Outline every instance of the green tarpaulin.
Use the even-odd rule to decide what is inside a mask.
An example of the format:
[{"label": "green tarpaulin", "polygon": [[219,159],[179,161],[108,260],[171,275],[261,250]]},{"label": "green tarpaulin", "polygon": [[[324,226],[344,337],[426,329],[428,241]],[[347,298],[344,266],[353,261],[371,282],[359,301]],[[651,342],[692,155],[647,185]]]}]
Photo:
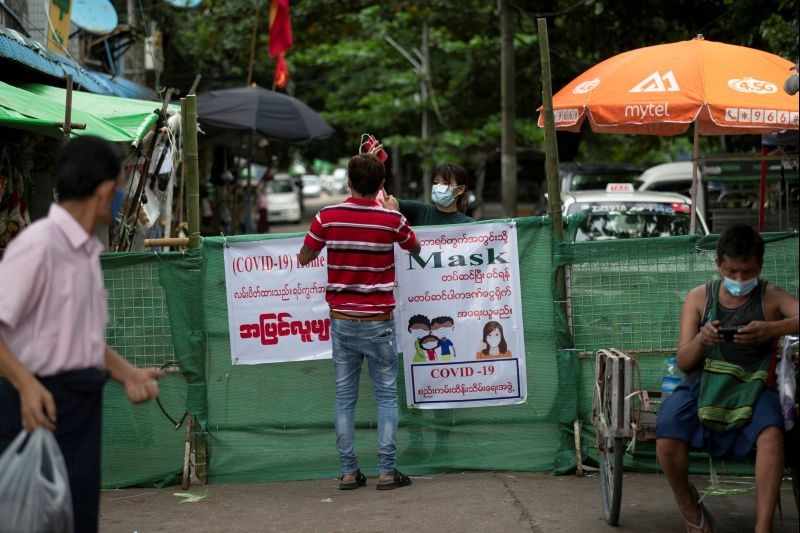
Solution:
[{"label": "green tarpaulin", "polygon": [[[72,131],[73,135],[95,135],[114,142],[132,142],[141,140],[157,119],[156,111],[161,105],[157,102],[111,97],[77,91],[73,91],[72,122],[86,125],[86,129]],[[65,113],[66,90],[39,84],[28,84],[18,87],[0,82],[0,126],[24,129],[34,131],[53,137],[59,138],[63,135],[57,124],[64,121]]]}]

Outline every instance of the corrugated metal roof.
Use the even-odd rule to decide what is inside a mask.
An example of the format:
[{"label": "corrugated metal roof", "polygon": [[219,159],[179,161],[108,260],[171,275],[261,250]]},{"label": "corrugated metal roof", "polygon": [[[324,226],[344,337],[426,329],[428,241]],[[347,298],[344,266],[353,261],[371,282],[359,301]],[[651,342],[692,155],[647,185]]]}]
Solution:
[{"label": "corrugated metal roof", "polygon": [[67,74],[71,75],[76,88],[97,94],[151,100],[156,99],[156,94],[148,88],[122,78],[113,78],[107,74],[84,68],[71,59],[52,52],[46,49],[39,43],[25,37],[18,32],[4,27],[0,27],[0,59],[8,60],[25,66],[31,69],[59,79],[64,79]]}]

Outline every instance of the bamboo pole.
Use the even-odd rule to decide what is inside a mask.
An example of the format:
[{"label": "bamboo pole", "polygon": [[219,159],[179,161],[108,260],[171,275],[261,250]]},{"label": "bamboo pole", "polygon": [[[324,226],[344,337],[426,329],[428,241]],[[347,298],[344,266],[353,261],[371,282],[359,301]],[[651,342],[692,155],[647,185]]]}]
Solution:
[{"label": "bamboo pole", "polygon": [[174,238],[162,238],[144,239],[144,247],[148,248],[151,247],[182,247],[189,246],[190,242],[190,238],[183,238],[178,237]]},{"label": "bamboo pole", "polygon": [[183,136],[184,146],[184,163],[186,167],[186,191],[189,229],[190,247],[195,249],[200,247],[200,226],[199,183],[198,151],[197,136],[197,115],[196,98],[195,94],[190,94],[182,101],[185,111],[185,123],[186,129]]},{"label": "bamboo pole", "polygon": [[[552,97],[552,88],[549,47],[546,19],[540,17],[537,21],[539,36],[542,71],[542,90],[547,180],[548,200],[548,214],[553,220],[553,230],[556,237],[560,240],[564,238],[558,159],[558,154]],[[565,292],[559,295],[565,297]]]}]

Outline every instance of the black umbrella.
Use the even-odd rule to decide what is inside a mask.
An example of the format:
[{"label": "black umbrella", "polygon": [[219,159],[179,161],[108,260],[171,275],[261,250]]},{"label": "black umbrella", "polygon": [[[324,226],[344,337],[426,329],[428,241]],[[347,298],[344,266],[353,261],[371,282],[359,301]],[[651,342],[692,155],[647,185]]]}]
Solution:
[{"label": "black umbrella", "polygon": [[334,133],[334,129],[316,112],[304,103],[296,98],[259,87],[245,87],[221,90],[198,94],[197,99],[198,119],[201,124],[222,129],[256,132],[268,138],[296,143],[304,143],[329,137]]}]

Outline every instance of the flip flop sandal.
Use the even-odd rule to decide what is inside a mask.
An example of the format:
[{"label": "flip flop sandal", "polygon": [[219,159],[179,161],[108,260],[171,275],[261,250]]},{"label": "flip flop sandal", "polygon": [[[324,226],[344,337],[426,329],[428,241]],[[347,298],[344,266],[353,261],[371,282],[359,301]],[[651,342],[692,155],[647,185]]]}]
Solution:
[{"label": "flip flop sandal", "polygon": [[366,485],[366,476],[358,469],[355,474],[355,479],[348,481],[343,481],[344,476],[340,477],[339,490],[354,490],[358,488]]},{"label": "flip flop sandal", "polygon": [[690,482],[690,489],[697,504],[701,515],[699,524],[694,524],[684,519],[685,524],[688,528],[697,529],[701,531],[705,531],[705,525],[708,521],[708,525],[712,533],[716,533],[716,523],[714,517],[703,503],[694,484]]},{"label": "flip flop sandal", "polygon": [[376,483],[376,490],[390,490],[406,486],[411,485],[412,481],[408,476],[403,474],[399,471],[395,469],[394,472],[394,478],[391,482]]}]

